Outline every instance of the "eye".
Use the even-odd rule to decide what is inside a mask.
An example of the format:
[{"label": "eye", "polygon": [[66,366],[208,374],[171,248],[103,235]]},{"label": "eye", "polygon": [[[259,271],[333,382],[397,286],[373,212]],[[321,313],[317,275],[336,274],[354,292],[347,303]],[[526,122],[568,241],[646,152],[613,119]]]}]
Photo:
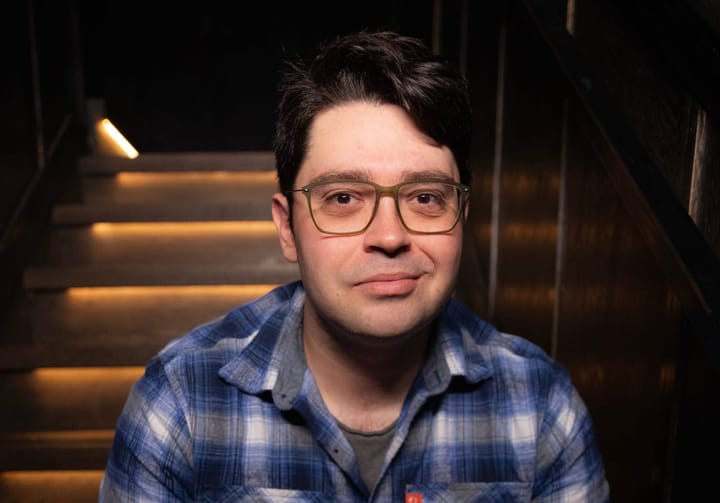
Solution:
[{"label": "eye", "polygon": [[422,182],[420,183],[409,184],[404,187],[404,192],[400,202],[403,204],[403,209],[426,217],[436,217],[447,214],[452,213],[455,207],[454,202],[456,191],[455,187],[449,184],[429,182]]},{"label": "eye", "polygon": [[374,192],[374,188],[365,184],[353,182],[330,182],[332,183],[323,184],[316,186],[313,190],[313,199],[312,208],[316,215],[322,215],[330,217],[347,217],[372,207]]},{"label": "eye", "polygon": [[325,198],[329,202],[336,203],[342,205],[347,205],[353,203],[354,196],[348,193],[334,193]]},{"label": "eye", "polygon": [[429,204],[438,203],[439,199],[438,195],[429,193],[421,193],[414,196],[417,203],[425,205]]},{"label": "eye", "polygon": [[440,207],[445,205],[446,195],[442,190],[431,187],[421,187],[407,194],[407,198],[408,204],[426,207],[430,206],[435,207]]},{"label": "eye", "polygon": [[351,182],[334,182],[316,186],[313,190],[313,194],[317,199],[319,203],[325,206],[348,206],[361,204],[367,202],[372,202],[375,193],[373,187],[366,184]]},{"label": "eye", "polygon": [[333,207],[337,207],[341,206],[346,207],[360,204],[364,200],[362,194],[345,187],[326,191],[321,197],[321,204],[326,207],[330,206]]}]

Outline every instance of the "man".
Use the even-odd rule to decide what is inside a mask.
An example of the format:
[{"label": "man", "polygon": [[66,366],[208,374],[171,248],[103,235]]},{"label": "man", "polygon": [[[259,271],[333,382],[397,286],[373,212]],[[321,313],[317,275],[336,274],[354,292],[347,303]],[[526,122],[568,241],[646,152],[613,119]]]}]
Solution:
[{"label": "man", "polygon": [[607,501],[608,489],[588,414],[565,371],[529,342],[499,332],[452,299],[468,205],[470,174],[467,161],[470,119],[467,89],[463,77],[432,57],[419,41],[389,33],[360,33],[335,40],[308,66],[294,66],[282,85],[275,145],[281,191],[272,198],[272,212],[285,258],[299,265],[301,282],[280,288],[210,324],[199,327],[166,348],[149,364],[146,374],[133,389],[120,420],[100,495],[103,501],[564,501]]}]

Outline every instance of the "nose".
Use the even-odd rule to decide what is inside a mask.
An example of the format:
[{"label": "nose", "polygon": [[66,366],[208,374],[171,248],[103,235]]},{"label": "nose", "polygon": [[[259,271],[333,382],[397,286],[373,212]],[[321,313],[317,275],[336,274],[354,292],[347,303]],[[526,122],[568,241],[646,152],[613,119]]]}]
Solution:
[{"label": "nose", "polygon": [[380,197],[374,219],[364,233],[364,244],[367,251],[379,251],[390,256],[394,256],[404,251],[409,247],[410,241],[410,237],[409,233],[402,223],[400,217],[396,208],[394,199],[389,194],[388,197]]}]

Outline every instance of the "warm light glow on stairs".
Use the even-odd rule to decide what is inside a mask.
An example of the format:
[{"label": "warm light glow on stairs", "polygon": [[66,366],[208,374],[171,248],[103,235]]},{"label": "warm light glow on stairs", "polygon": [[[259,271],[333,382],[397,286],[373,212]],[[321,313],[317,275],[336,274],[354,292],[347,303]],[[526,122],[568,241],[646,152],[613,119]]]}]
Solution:
[{"label": "warm light glow on stairs", "polygon": [[139,186],[158,186],[164,189],[173,184],[216,184],[217,182],[230,181],[242,184],[246,186],[257,185],[273,185],[276,180],[275,172],[230,172],[226,171],[190,172],[136,172],[124,171],[116,174],[115,179],[119,186],[129,188]]},{"label": "warm light glow on stairs", "polygon": [[81,287],[69,288],[66,293],[70,298],[79,300],[89,297],[140,297],[145,296],[155,299],[159,297],[175,297],[184,296],[193,297],[200,296],[207,297],[256,298],[262,296],[276,286],[268,284],[251,284],[246,285],[203,285],[181,286],[141,286],[119,287]]},{"label": "warm light glow on stairs", "polygon": [[118,367],[93,367],[63,368],[59,367],[53,368],[39,368],[32,371],[32,381],[41,389],[50,389],[55,391],[76,385],[80,382],[93,383],[97,384],[114,382],[133,382],[141,377],[144,371],[144,367],[136,366]]},{"label": "warm light glow on stairs", "polygon": [[71,430],[49,431],[35,431],[15,433],[12,436],[15,441],[21,441],[26,444],[38,444],[45,448],[47,448],[55,444],[65,446],[72,442],[84,445],[100,444],[109,446],[114,436],[114,430],[109,429],[105,430]]},{"label": "warm light glow on stairs", "polygon": [[180,234],[184,236],[191,234],[230,234],[249,237],[266,237],[277,233],[272,221],[215,221],[211,222],[126,222],[117,223],[103,222],[92,224],[92,232],[98,236],[114,234],[149,234],[153,235],[162,234]]},{"label": "warm light glow on stairs", "polygon": [[27,342],[14,341],[0,355],[5,371],[0,387],[8,414],[0,418],[0,502],[18,501],[95,502],[115,432],[114,427],[132,386],[142,377],[147,361],[169,342],[199,324],[217,318],[237,306],[256,299],[297,276],[296,266],[285,261],[279,249],[276,229],[270,218],[270,198],[278,190],[271,152],[226,155],[182,154],[139,156],[137,151],[107,119],[95,122],[96,155],[89,159],[81,184],[83,201],[56,207],[57,226],[46,262],[26,270],[22,285],[32,293],[32,334],[40,334]]},{"label": "warm light glow on stairs", "polygon": [[[0,497],[5,501],[82,501],[89,496],[97,494],[104,470],[64,470],[56,471],[34,470],[32,471],[12,471],[0,472]],[[22,495],[24,499],[13,499],[18,495]]]}]

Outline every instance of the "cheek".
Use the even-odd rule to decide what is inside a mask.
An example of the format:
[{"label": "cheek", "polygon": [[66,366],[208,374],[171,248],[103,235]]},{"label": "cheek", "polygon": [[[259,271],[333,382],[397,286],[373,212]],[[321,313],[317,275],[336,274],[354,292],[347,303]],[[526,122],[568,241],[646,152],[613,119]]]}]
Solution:
[{"label": "cheek", "polygon": [[354,253],[356,253],[361,245],[356,240],[349,236],[342,237],[313,234],[311,239],[307,239],[311,235],[305,233],[306,239],[301,240],[297,240],[299,262],[303,270],[309,273],[316,273],[321,272],[326,274],[335,273],[343,268],[344,265],[349,263]]},{"label": "cheek", "polygon": [[445,236],[428,236],[429,239],[424,243],[418,243],[424,252],[433,262],[437,271],[448,272],[452,272],[456,271],[459,265],[462,248],[462,233],[458,232]]}]

